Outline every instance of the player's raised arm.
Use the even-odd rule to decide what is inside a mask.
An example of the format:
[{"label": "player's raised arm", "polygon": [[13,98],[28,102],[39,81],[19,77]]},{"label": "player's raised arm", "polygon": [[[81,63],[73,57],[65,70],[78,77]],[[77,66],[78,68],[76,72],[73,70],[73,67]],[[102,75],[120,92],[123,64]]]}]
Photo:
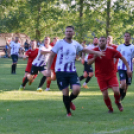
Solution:
[{"label": "player's raised arm", "polygon": [[84,47],[82,51],[86,53],[95,54],[97,58],[98,57],[105,56],[105,53],[103,52],[90,50],[85,48]]},{"label": "player's raised arm", "polygon": [[127,70],[127,73],[128,77],[132,77],[132,72],[130,68],[126,59],[122,56],[120,59],[121,59],[126,66]]}]

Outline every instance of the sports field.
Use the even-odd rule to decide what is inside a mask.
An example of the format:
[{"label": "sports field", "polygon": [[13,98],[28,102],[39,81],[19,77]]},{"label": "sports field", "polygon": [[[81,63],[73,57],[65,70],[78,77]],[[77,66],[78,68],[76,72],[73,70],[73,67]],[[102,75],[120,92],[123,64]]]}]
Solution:
[{"label": "sports field", "polygon": [[[19,59],[17,67],[17,75],[11,75],[10,66],[11,68],[11,59],[6,59],[0,58],[0,134],[107,134],[111,133],[118,134],[133,134],[134,132],[134,83],[130,86],[126,97],[122,103],[124,107],[124,111],[122,112],[119,111],[114,103],[113,92],[109,88],[110,99],[111,97],[114,110],[114,114],[107,114],[108,109],[104,104],[101,93],[98,87],[95,77],[92,79],[88,85],[91,89],[81,89],[81,92],[79,96],[74,102],[76,106],[76,111],[72,111],[73,117],[67,117],[65,109],[62,100],[62,95],[57,86],[56,81],[52,82],[51,87],[51,91],[44,91],[40,93],[36,92],[36,88],[38,87],[39,81],[43,74],[39,74],[34,83],[30,86],[27,84],[25,91],[17,91],[22,81],[23,76],[26,65],[26,61]],[[80,62],[76,62],[77,71],[80,76],[83,72],[83,67]],[[45,89],[45,83],[42,89]]]}]

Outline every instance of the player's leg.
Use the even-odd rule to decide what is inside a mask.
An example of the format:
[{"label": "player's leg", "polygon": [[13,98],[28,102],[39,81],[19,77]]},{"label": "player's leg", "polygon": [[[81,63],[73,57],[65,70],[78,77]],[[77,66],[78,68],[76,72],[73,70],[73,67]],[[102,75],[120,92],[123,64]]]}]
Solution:
[{"label": "player's leg", "polygon": [[84,72],[82,76],[79,77],[80,82],[81,81],[87,77],[88,75],[86,69],[86,65],[87,65],[85,61],[83,65],[84,67],[84,71],[82,72]]},{"label": "player's leg", "polygon": [[11,69],[11,73],[14,74],[16,73],[16,69],[18,58],[18,56],[16,55],[11,55],[12,59],[12,63],[13,61]]},{"label": "player's leg", "polygon": [[107,92],[108,87],[107,80],[106,79],[97,77],[97,81],[103,96],[103,99],[106,105],[109,110],[108,112],[111,113],[113,112],[112,104],[108,94],[108,90]]},{"label": "player's leg", "polygon": [[63,95],[63,102],[66,109],[67,115],[67,116],[71,116],[70,105],[69,90],[68,85],[69,87],[69,80],[67,76],[66,77],[66,72],[56,72],[57,84],[60,90],[62,91]]},{"label": "player's leg", "polygon": [[124,70],[118,70],[119,74],[120,82],[120,99],[123,100],[126,95],[127,85],[127,80],[126,82],[127,76],[126,71]]},{"label": "player's leg", "polygon": [[73,72],[70,76],[69,80],[71,87],[72,91],[70,95],[70,107],[73,111],[74,110],[76,109],[74,103],[73,105],[72,101],[77,98],[80,92],[80,85],[79,76],[78,78],[76,71],[74,74]]},{"label": "player's leg", "polygon": [[39,85],[37,89],[37,91],[41,92],[42,91],[43,91],[42,87],[44,84],[47,77],[46,76],[47,74],[45,69],[43,65],[42,67],[39,67],[39,71],[43,74],[43,76],[40,81]]},{"label": "player's leg", "polygon": [[24,78],[23,76],[22,82],[22,84],[25,80],[28,74],[29,76],[30,74],[30,73],[25,71]]}]

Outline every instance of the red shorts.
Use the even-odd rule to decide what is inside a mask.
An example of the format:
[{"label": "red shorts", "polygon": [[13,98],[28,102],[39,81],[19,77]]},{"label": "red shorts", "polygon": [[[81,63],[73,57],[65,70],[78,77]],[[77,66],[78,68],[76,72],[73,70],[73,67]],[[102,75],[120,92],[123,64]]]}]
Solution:
[{"label": "red shorts", "polygon": [[30,74],[31,70],[32,64],[27,64],[25,71],[25,72],[29,72]]},{"label": "red shorts", "polygon": [[97,77],[97,81],[101,91],[107,90],[109,88],[115,87],[119,87],[118,80],[116,76],[113,76],[109,78],[103,78],[105,77],[101,78],[103,77]]}]

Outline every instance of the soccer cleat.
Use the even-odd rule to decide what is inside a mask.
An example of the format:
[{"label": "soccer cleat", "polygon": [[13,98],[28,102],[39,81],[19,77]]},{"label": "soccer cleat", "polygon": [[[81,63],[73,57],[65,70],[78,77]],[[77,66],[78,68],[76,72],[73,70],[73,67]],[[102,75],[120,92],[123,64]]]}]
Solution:
[{"label": "soccer cleat", "polygon": [[83,88],[88,89],[90,88],[86,85],[82,85]]},{"label": "soccer cleat", "polygon": [[71,102],[70,103],[70,107],[73,111],[74,110],[76,109],[75,105]]},{"label": "soccer cleat", "polygon": [[28,84],[31,85],[32,83],[30,80]]},{"label": "soccer cleat", "polygon": [[119,103],[115,103],[120,111],[122,112],[123,111],[123,107],[120,102]]},{"label": "soccer cleat", "polygon": [[44,90],[41,88],[37,88],[37,92],[42,92]]},{"label": "soccer cleat", "polygon": [[113,113],[113,110],[109,109],[108,113],[110,114]]},{"label": "soccer cleat", "polygon": [[51,88],[46,88],[45,91],[49,91],[50,89]]},{"label": "soccer cleat", "polygon": [[67,117],[71,117],[72,115],[73,114],[69,113],[68,112]]},{"label": "soccer cleat", "polygon": [[21,85],[20,84],[19,91],[23,91],[24,89],[25,88]]}]

